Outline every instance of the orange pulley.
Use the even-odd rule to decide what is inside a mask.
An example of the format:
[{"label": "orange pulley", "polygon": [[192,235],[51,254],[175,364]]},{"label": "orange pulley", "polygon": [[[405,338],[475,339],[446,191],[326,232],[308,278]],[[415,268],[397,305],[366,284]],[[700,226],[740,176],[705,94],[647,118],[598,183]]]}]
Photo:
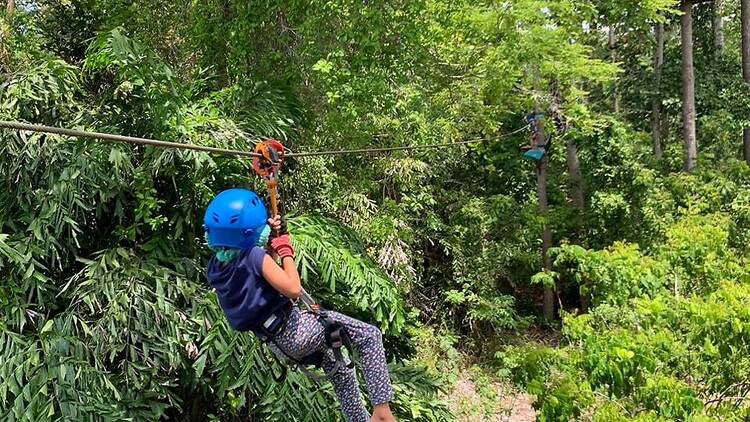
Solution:
[{"label": "orange pulley", "polygon": [[272,216],[278,215],[278,199],[277,190],[279,173],[284,160],[285,153],[283,145],[280,141],[273,139],[269,139],[256,144],[254,151],[258,155],[253,158],[253,167],[256,173],[265,179],[267,187],[269,192]]}]

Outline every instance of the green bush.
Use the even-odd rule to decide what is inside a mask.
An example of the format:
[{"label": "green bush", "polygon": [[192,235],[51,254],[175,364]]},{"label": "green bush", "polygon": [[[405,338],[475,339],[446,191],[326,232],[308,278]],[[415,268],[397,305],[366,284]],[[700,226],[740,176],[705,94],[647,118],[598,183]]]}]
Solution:
[{"label": "green bush", "polygon": [[[596,307],[587,315],[566,317],[565,324],[566,358],[554,360],[551,366],[546,362],[534,362],[533,370],[525,370],[520,373],[532,373],[537,377],[542,373],[559,374],[538,378],[528,386],[538,393],[537,406],[546,420],[565,420],[594,405],[584,393],[568,394],[573,385],[583,389],[570,379],[584,380],[594,393],[627,409],[626,415],[649,415],[667,420],[699,420],[702,416],[719,418],[740,415],[748,411],[748,406],[740,401],[735,406],[727,405],[750,392],[750,387],[746,381],[750,375],[750,358],[746,352],[750,339],[748,332],[750,325],[750,284],[723,283],[707,296],[675,297],[664,295],[654,298],[635,299],[624,305]],[[525,382],[527,378],[519,377],[516,381]]]},{"label": "green bush", "polygon": [[[646,255],[635,245],[617,243],[602,251],[586,250],[577,246],[564,246],[553,251],[555,271],[560,280],[573,280],[590,299],[593,306],[587,315],[566,315],[563,322],[564,358],[535,360],[533,351],[519,360],[513,348],[500,355],[518,375],[513,380],[529,386],[538,396],[537,407],[543,420],[565,420],[583,415],[593,415],[594,420],[706,420],[744,415],[750,407],[738,398],[750,393],[750,358],[748,354],[750,319],[750,270],[741,252],[731,247],[732,218],[728,214],[707,212],[682,216],[664,232],[663,242]],[[721,208],[724,201],[717,201],[714,206]]]},{"label": "green bush", "polygon": [[644,296],[652,297],[663,292],[665,288],[665,278],[668,267],[663,263],[643,254],[637,245],[618,242],[603,251],[586,250],[579,246],[571,245],[554,249],[550,252],[554,259],[554,265],[562,282],[571,279],[579,286],[581,297],[594,306],[602,304],[623,304],[632,298]]}]

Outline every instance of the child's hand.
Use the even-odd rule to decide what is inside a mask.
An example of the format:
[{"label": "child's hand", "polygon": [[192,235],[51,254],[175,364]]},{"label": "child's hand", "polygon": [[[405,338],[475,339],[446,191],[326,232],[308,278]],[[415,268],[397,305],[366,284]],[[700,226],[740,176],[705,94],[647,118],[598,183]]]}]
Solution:
[{"label": "child's hand", "polygon": [[286,223],[280,215],[275,216],[267,220],[269,225],[273,231],[272,236],[273,237],[278,234],[279,235],[287,234],[288,232]]}]

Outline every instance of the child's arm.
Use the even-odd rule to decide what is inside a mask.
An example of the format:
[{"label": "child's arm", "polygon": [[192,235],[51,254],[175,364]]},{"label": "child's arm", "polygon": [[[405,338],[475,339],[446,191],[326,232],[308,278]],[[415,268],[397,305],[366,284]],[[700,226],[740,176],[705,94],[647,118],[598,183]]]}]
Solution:
[{"label": "child's arm", "polygon": [[[293,257],[294,253],[289,240],[288,234],[284,233],[281,236],[277,237],[271,242],[272,250],[281,257],[282,266],[277,265],[274,259],[270,256],[266,255],[263,262],[262,275],[272,286],[282,294],[292,299],[298,299],[301,294],[301,285],[300,278]],[[277,232],[282,228],[282,223],[279,215],[273,218],[268,220],[269,225]]]},{"label": "child's arm", "polygon": [[283,295],[293,299],[298,299],[301,294],[301,284],[298,272],[294,260],[292,256],[286,256],[282,258],[282,263],[283,269],[268,255],[266,255],[263,262],[262,273],[264,279]]}]

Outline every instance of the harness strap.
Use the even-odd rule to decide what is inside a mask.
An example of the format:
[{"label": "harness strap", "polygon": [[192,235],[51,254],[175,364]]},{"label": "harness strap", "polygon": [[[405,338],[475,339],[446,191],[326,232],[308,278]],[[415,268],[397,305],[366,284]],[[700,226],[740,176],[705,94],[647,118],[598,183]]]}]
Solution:
[{"label": "harness strap", "polygon": [[[326,379],[327,377],[316,374],[308,369],[305,365],[308,364],[314,364],[310,362],[307,363],[296,359],[291,356],[281,347],[276,343],[274,339],[271,339],[271,341],[281,353],[286,360],[294,365],[297,369],[309,378],[314,382],[320,386]],[[278,359],[279,357],[274,351],[274,356]]]},{"label": "harness strap", "polygon": [[[286,380],[288,373],[288,369],[286,365],[281,361],[276,353],[272,353],[273,361],[281,368],[281,372],[277,377],[273,370],[271,372],[272,377],[275,383],[282,383]],[[267,354],[264,350],[262,353],[267,358]],[[265,349],[262,346],[261,349]]]},{"label": "harness strap", "polygon": [[[325,376],[321,376],[310,371],[306,366],[311,365],[318,367],[322,367],[323,352],[315,352],[301,359],[296,359],[287,353],[275,340],[275,334],[263,339],[263,343],[272,342],[283,355],[285,359],[293,364],[304,374],[316,383],[320,383],[326,379],[332,377],[344,368],[354,368],[355,364],[351,357],[354,355],[350,337],[346,329],[341,323],[331,320],[327,313],[323,309],[315,314],[324,329],[325,346],[332,351],[334,358],[334,366]],[[349,357],[347,358],[342,351],[343,347],[347,350]]]},{"label": "harness strap", "polygon": [[350,368],[354,368],[354,362],[351,358],[347,359],[342,352],[342,348],[346,348],[350,357],[354,355],[350,337],[344,326],[340,323],[332,320],[325,311],[321,310],[318,315],[320,320],[324,327],[325,339],[326,345],[332,350],[336,362],[335,369],[331,372],[335,374],[343,366]]},{"label": "harness strap", "polygon": [[320,375],[315,373],[310,370],[305,366],[301,364],[297,364],[296,367],[306,376],[318,385],[321,385],[330,377],[326,375]]},{"label": "harness strap", "polygon": [[265,343],[273,339],[276,335],[284,330],[292,310],[293,306],[292,301],[286,301],[275,309],[272,310],[268,318],[258,326],[252,327],[252,331],[256,333],[260,337],[261,341]]}]

